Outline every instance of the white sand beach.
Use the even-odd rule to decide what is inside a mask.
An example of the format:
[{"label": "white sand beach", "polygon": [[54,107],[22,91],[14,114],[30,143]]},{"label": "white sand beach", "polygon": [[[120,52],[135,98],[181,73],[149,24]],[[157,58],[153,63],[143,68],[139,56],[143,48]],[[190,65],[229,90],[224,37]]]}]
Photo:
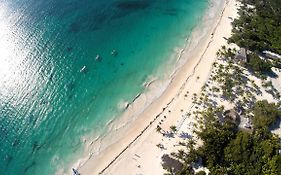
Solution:
[{"label": "white sand beach", "polygon": [[[133,123],[121,133],[122,137],[115,143],[111,145],[97,155],[93,156],[84,164],[79,169],[79,173],[88,175],[105,174],[120,174],[124,175],[139,174],[163,174],[164,171],[161,165],[161,156],[166,152],[177,148],[178,140],[165,137],[155,131],[158,124],[164,131],[169,131],[171,125],[176,125],[178,130],[183,130],[192,135],[192,123],[195,119],[187,117],[184,114],[188,113],[193,106],[192,99],[194,93],[199,94],[202,87],[208,79],[212,69],[212,65],[216,58],[216,53],[221,46],[228,44],[224,38],[228,38],[231,34],[231,23],[233,18],[237,17],[237,9],[238,5],[236,0],[226,1],[218,16],[213,22],[206,36],[200,41],[192,52],[184,51],[182,57],[188,57],[187,61],[176,73],[169,86],[162,95],[151,104],[145,111],[141,113]],[[134,111],[133,108],[137,108],[138,102],[127,109],[131,112]],[[119,119],[118,123],[126,123],[127,117]],[[161,144],[165,147],[161,150],[155,145]],[[200,37],[200,32],[196,34]],[[184,127],[182,127],[184,122]]]}]

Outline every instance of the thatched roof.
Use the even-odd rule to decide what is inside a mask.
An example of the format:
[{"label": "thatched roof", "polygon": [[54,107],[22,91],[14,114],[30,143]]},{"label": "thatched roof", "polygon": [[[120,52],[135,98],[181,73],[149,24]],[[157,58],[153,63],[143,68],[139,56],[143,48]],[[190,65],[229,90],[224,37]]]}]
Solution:
[{"label": "thatched roof", "polygon": [[245,48],[241,48],[236,54],[235,58],[239,61],[246,62],[247,62],[247,52]]},{"label": "thatched roof", "polygon": [[240,124],[240,117],[234,109],[229,109],[231,110],[226,110],[223,114],[224,120],[229,120],[234,123],[238,125]]},{"label": "thatched roof", "polygon": [[172,171],[174,172],[180,172],[182,170],[183,166],[183,164],[179,161],[175,159],[170,157],[168,154],[164,154],[162,157],[162,163],[163,161],[162,165],[164,169],[174,170]]}]

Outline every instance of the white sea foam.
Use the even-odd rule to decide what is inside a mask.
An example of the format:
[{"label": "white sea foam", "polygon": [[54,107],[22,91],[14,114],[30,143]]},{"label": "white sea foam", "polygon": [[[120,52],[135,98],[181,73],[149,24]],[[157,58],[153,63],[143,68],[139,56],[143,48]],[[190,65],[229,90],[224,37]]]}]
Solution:
[{"label": "white sea foam", "polygon": [[[195,54],[193,51],[201,41],[205,39],[207,35],[210,31],[212,24],[219,14],[219,10],[217,9],[222,9],[224,0],[217,1],[213,0],[209,3],[209,8],[199,24],[193,29],[192,34],[187,37],[185,41],[183,48],[175,47],[174,50],[166,64],[159,69],[155,71],[155,75],[151,75],[143,84],[144,88],[143,92],[137,95],[133,102],[129,102],[122,100],[118,103],[118,109],[126,109],[121,117],[115,117],[106,124],[107,132],[103,134],[103,135],[92,140],[90,145],[85,147],[85,151],[84,155],[86,158],[79,159],[79,167],[83,166],[91,158],[96,157],[99,153],[118,141],[125,133],[126,128],[130,127],[131,123],[135,121],[138,116],[152,103],[163,94],[175,76],[177,72],[186,62],[190,58]],[[87,137],[91,138],[91,134]]]}]

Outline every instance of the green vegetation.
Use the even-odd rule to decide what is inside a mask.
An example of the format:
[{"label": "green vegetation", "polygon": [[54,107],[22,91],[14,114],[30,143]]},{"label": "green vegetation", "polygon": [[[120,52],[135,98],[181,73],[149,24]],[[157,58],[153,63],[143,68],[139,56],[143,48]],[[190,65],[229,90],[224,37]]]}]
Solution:
[{"label": "green vegetation", "polygon": [[[206,89],[212,92],[220,92],[215,86],[209,87],[208,83],[203,87],[201,96],[194,94],[192,100],[196,104],[198,98],[200,103],[203,103],[204,111],[193,111],[193,113],[199,121],[199,126],[194,132],[203,143],[199,148],[195,148],[195,144],[194,140],[189,140],[185,143],[180,143],[186,148],[170,155],[171,159],[177,160],[182,164],[181,168],[173,169],[166,168],[170,174],[188,175],[195,173],[193,169],[194,165],[201,165],[209,170],[211,175],[254,175],[258,174],[271,175],[276,175],[281,174],[281,140],[269,130],[274,128],[275,124],[280,124],[281,114],[280,106],[281,102],[277,104],[269,103],[265,100],[261,101],[256,101],[256,96],[262,93],[260,89],[253,80],[249,82],[248,76],[243,73],[244,69],[234,64],[235,50],[229,49],[224,46],[217,52],[217,56],[224,61],[227,61],[228,65],[214,63],[212,72],[216,75],[211,75],[210,79],[218,84],[221,90],[221,98],[222,97],[235,105],[235,110],[241,109],[243,115],[250,120],[249,124],[251,129],[239,129],[237,125],[230,120],[222,120],[224,108],[219,106],[207,98],[212,94],[206,95]],[[241,0],[242,5],[239,11],[239,19],[233,20],[233,35],[228,41],[248,50],[247,55],[247,62],[241,64],[254,72],[261,77],[265,77],[262,84],[268,94],[269,92],[276,99],[280,99],[280,93],[273,86],[272,82],[266,82],[266,73],[271,71],[272,67],[281,68],[281,60],[276,59],[266,60],[259,57],[260,52],[267,50],[281,54],[281,4],[280,0]],[[195,174],[204,174],[206,172],[202,171]],[[251,82],[252,87],[248,86]]]},{"label": "green vegetation", "polygon": [[[218,84],[222,91],[222,94],[224,98],[232,101],[236,98],[236,94],[243,94],[244,92],[244,87],[247,83],[248,79],[243,73],[242,69],[238,66],[231,63],[232,62],[227,62],[229,63],[225,66],[221,64],[219,64],[217,69],[214,69],[216,75],[212,77],[212,80],[218,83]],[[218,90],[220,89],[216,90],[214,91],[216,92],[220,91]]]},{"label": "green vegetation", "polygon": [[222,46],[221,49],[218,50],[216,54],[218,57],[222,57],[228,60],[232,60],[234,57],[236,52],[237,52],[235,48],[234,49],[228,48],[225,47],[227,46]]},{"label": "green vegetation", "polygon": [[265,50],[268,50],[276,53],[281,54],[281,5],[280,0],[241,0],[242,5],[238,13],[240,17],[232,22],[233,29],[232,30],[233,35],[229,38],[228,42],[237,44],[239,46],[251,51],[252,53],[248,55],[250,61],[245,66],[252,69],[255,72],[261,74],[270,71],[272,67],[281,68],[281,59],[273,59],[270,61],[261,60],[256,53],[260,53]]},{"label": "green vegetation", "polygon": [[[258,51],[269,50],[281,54],[281,5],[280,0],[242,0],[242,6],[239,11],[239,19],[235,19],[232,24],[234,29],[232,30],[233,34],[229,41],[229,42],[236,43],[239,47],[244,47],[252,51]],[[256,8],[252,8],[253,5]]]},{"label": "green vegetation", "polygon": [[199,172],[195,174],[197,175],[205,175],[207,174],[203,171],[199,171]]},{"label": "green vegetation", "polygon": [[170,125],[171,132],[175,133],[177,131],[177,127],[173,125],[171,127]]},{"label": "green vegetation", "polygon": [[281,97],[280,92],[273,86],[272,81],[266,81],[268,82],[263,81],[262,84],[263,87],[266,88],[266,92],[270,94],[276,99],[280,99]]},{"label": "green vegetation", "polygon": [[189,153],[188,154],[181,150],[172,156],[175,157],[182,162],[184,168],[175,174],[194,174],[190,167],[198,162],[202,162],[203,166],[207,167],[212,175],[229,174],[233,175],[250,174],[248,175],[265,174],[276,175],[281,174],[281,156],[279,152],[281,149],[281,143],[279,139],[269,131],[268,126],[272,125],[279,117],[280,120],[281,114],[276,104],[271,104],[266,101],[258,101],[255,105],[252,112],[254,115],[253,120],[254,128],[251,132],[242,130],[238,130],[237,126],[229,121],[221,122],[218,120],[221,110],[208,109],[200,114],[205,118],[201,121],[204,126],[201,130],[197,132],[198,137],[203,141],[203,145],[197,149],[194,149],[194,143],[185,144]]},{"label": "green vegetation", "polygon": [[232,78],[233,77],[227,76],[225,77],[227,78],[225,78],[222,86],[223,94],[226,98],[231,99],[235,98],[233,96],[233,92],[232,88],[236,85],[234,85],[234,82]]},{"label": "green vegetation", "polygon": [[279,59],[275,59],[273,60],[272,61],[272,66],[276,68],[281,69],[281,60]]},{"label": "green vegetation", "polygon": [[233,123],[229,122],[227,122],[223,124],[217,120],[215,119],[216,113],[209,109],[209,111],[204,113],[205,125],[205,127],[199,132],[197,132],[198,137],[203,140],[204,144],[205,145],[201,147],[197,150],[194,150],[197,157],[201,157],[205,165],[207,165],[207,168],[211,168],[216,166],[218,164],[223,164],[224,160],[223,156],[224,147],[226,147],[230,141],[231,140],[235,138],[235,133],[237,132],[237,128]]},{"label": "green vegetation", "polygon": [[256,103],[255,104],[253,111],[254,112],[253,123],[255,128],[260,128],[267,127],[267,128],[273,125],[277,120],[278,118],[279,120],[281,116],[281,112],[279,109],[278,111],[278,106],[272,103],[268,103],[267,101],[263,100],[264,101],[259,101]]},{"label": "green vegetation", "polygon": [[253,53],[252,53],[248,55],[249,59],[249,62],[247,63],[246,64],[247,67],[251,69],[255,72],[262,73],[271,71],[272,65],[269,61],[262,60],[257,54]]},{"label": "green vegetation", "polygon": [[278,153],[280,146],[279,140],[275,137],[267,130],[256,130],[253,134],[250,133],[239,131],[234,139],[224,148],[224,152],[223,156],[225,160],[225,165],[220,166],[225,170],[228,166],[230,167],[227,171],[228,174],[269,174],[276,175],[281,173],[281,157]]}]

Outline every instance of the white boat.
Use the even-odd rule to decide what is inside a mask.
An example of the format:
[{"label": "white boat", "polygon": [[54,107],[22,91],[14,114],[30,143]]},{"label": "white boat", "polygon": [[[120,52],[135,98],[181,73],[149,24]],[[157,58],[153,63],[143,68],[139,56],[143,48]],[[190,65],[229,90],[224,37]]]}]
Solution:
[{"label": "white boat", "polygon": [[117,56],[118,54],[119,53],[115,50],[112,50],[111,55],[113,56]]},{"label": "white boat", "polygon": [[95,59],[96,61],[100,61],[102,59],[100,55],[97,55]]},{"label": "white boat", "polygon": [[81,74],[82,73],[86,71],[86,66],[83,66],[80,70]]}]

